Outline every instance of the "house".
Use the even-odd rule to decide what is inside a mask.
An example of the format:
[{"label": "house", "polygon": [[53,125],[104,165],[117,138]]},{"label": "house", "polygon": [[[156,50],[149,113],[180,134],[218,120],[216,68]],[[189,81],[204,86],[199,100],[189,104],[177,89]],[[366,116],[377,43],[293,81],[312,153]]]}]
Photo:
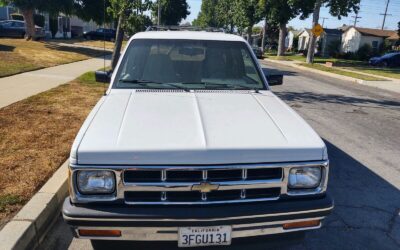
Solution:
[{"label": "house", "polygon": [[290,30],[287,35],[285,41],[285,46],[288,51],[292,51],[295,46],[294,43],[295,36],[296,37],[298,36],[300,32],[295,30]]},{"label": "house", "polygon": [[308,46],[309,40],[311,36],[311,30],[309,29],[305,29],[299,33],[298,44],[298,50],[300,51],[304,51],[308,49]]},{"label": "house", "polygon": [[10,6],[3,6],[5,7],[0,7],[0,21],[4,20],[8,20],[11,19],[11,14],[15,12],[14,8]]},{"label": "house", "polygon": [[[339,29],[331,29],[325,28],[323,33],[317,39],[316,53],[318,53],[322,56],[325,57],[329,56],[330,52],[330,45],[336,42],[339,46],[341,39],[342,35],[342,31]],[[310,38],[312,34],[311,30],[309,29],[304,29],[299,35],[298,46],[298,50],[300,51],[304,51],[308,49],[308,46]]]},{"label": "house", "polygon": [[[57,18],[57,31],[54,38],[69,38],[83,35],[83,32],[86,32],[95,30],[100,27],[96,23],[92,22],[87,22],[82,20],[75,16],[68,16],[63,14],[59,14]],[[13,7],[9,5],[9,6],[0,7],[0,20],[7,20],[12,19],[11,14],[18,12],[18,9]],[[47,37],[50,38],[52,37],[50,26],[50,18],[48,13],[35,12],[38,14],[43,15],[45,19],[44,28]]]},{"label": "house", "polygon": [[361,46],[365,44],[369,44],[374,50],[378,51],[380,47],[384,42],[384,40],[390,37],[395,37],[396,31],[388,30],[375,29],[365,28],[350,26],[343,32],[342,39],[341,51],[346,53],[349,52],[357,52]]}]

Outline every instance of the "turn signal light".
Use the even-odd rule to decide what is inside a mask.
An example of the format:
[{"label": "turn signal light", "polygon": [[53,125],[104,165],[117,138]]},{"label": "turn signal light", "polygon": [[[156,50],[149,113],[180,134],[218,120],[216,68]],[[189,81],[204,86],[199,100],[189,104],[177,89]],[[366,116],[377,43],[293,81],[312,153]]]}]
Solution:
[{"label": "turn signal light", "polygon": [[119,230],[95,230],[83,229],[79,229],[78,231],[80,236],[93,237],[120,237],[121,235],[121,231]]},{"label": "turn signal light", "polygon": [[310,221],[304,221],[288,223],[283,224],[283,228],[286,229],[294,229],[301,228],[316,227],[320,225],[320,220],[312,220]]}]

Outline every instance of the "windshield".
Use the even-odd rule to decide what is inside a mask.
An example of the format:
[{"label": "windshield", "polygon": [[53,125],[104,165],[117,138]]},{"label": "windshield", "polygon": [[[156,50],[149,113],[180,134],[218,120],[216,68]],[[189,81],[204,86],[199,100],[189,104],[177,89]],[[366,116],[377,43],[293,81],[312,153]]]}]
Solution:
[{"label": "windshield", "polygon": [[265,87],[252,57],[247,46],[244,42],[192,40],[146,39],[139,39],[133,41],[127,50],[117,73],[114,88],[179,88],[187,90],[194,89],[264,89]]}]

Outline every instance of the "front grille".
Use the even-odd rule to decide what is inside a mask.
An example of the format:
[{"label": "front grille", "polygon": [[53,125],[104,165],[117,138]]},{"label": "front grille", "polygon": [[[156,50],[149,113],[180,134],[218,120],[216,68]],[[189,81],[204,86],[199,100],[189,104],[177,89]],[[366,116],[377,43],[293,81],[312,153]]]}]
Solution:
[{"label": "front grille", "polygon": [[256,167],[258,168],[229,168],[221,166],[210,169],[200,168],[173,168],[167,169],[157,168],[145,169],[145,168],[125,170],[122,177],[124,188],[124,196],[126,204],[192,204],[236,202],[264,201],[269,200],[275,200],[279,198],[283,184],[283,168],[279,167],[269,168]]}]

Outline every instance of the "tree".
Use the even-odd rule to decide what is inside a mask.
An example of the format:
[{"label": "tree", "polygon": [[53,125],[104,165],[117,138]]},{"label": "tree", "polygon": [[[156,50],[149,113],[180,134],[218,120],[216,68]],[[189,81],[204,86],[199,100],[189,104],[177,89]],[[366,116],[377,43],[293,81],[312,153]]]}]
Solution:
[{"label": "tree", "polygon": [[285,1],[265,0],[261,0],[261,4],[266,12],[266,19],[279,27],[278,55],[279,56],[283,56],[285,52],[285,41],[287,34],[287,25],[289,21],[299,15],[301,19],[305,19],[312,11],[314,4],[315,0],[291,0]]},{"label": "tree", "polygon": [[[186,18],[190,13],[189,9],[189,5],[187,4],[186,0],[157,0],[162,2],[160,2],[161,8],[161,17],[160,24],[165,25],[178,25],[181,21],[181,20]],[[157,16],[158,6],[158,4],[154,4],[152,10],[153,8],[153,16]]]},{"label": "tree", "polygon": [[197,18],[193,21],[193,25],[196,26],[204,28],[207,27],[214,27],[218,28],[222,26],[218,18],[217,8],[218,2],[218,0],[203,0],[202,2],[201,9],[199,13]]},{"label": "tree", "polygon": [[234,20],[235,10],[233,5],[232,4],[232,0],[219,0],[217,5],[216,7],[216,11],[218,19],[220,26],[230,33],[233,33],[235,28],[235,24]]},{"label": "tree", "polygon": [[[326,6],[328,8],[331,15],[336,17],[340,20],[342,16],[347,16],[350,12],[358,13],[359,8],[360,0],[315,0],[314,7],[312,26],[313,27],[318,24],[319,20],[320,10],[322,6]],[[312,35],[309,42],[308,49],[307,58],[306,63],[313,63],[317,36]]]},{"label": "tree", "polygon": [[251,43],[252,27],[262,19],[263,15],[262,9],[259,4],[259,0],[234,0],[232,4],[233,4],[234,8],[234,22],[237,27],[239,32],[242,33],[246,28],[247,32],[247,39],[249,43]]},{"label": "tree", "polygon": [[74,3],[73,9],[73,13],[81,19],[88,22],[91,21],[95,22],[96,24],[101,25],[105,23],[111,22],[112,18],[112,15],[107,10],[110,6],[110,1],[108,0],[81,0],[77,1],[75,0]]},{"label": "tree", "polygon": [[115,44],[113,52],[111,65],[112,69],[114,69],[119,59],[122,46],[123,37],[126,31],[133,33],[144,30],[146,26],[150,25],[151,21],[149,17],[144,13],[150,9],[152,5],[150,0],[110,0],[110,5],[107,10],[111,14],[113,18],[117,19],[118,21]]},{"label": "tree", "polygon": [[26,34],[25,36],[27,40],[35,39],[36,33],[35,35],[35,31],[34,16],[35,10],[44,11],[51,13],[57,13],[62,12],[68,15],[72,9],[73,4],[73,0],[54,0],[50,1],[46,0],[0,0],[0,4],[6,5],[11,4],[18,8],[21,12],[24,18],[26,29]]},{"label": "tree", "polygon": [[400,22],[398,22],[398,34],[400,40]]}]

